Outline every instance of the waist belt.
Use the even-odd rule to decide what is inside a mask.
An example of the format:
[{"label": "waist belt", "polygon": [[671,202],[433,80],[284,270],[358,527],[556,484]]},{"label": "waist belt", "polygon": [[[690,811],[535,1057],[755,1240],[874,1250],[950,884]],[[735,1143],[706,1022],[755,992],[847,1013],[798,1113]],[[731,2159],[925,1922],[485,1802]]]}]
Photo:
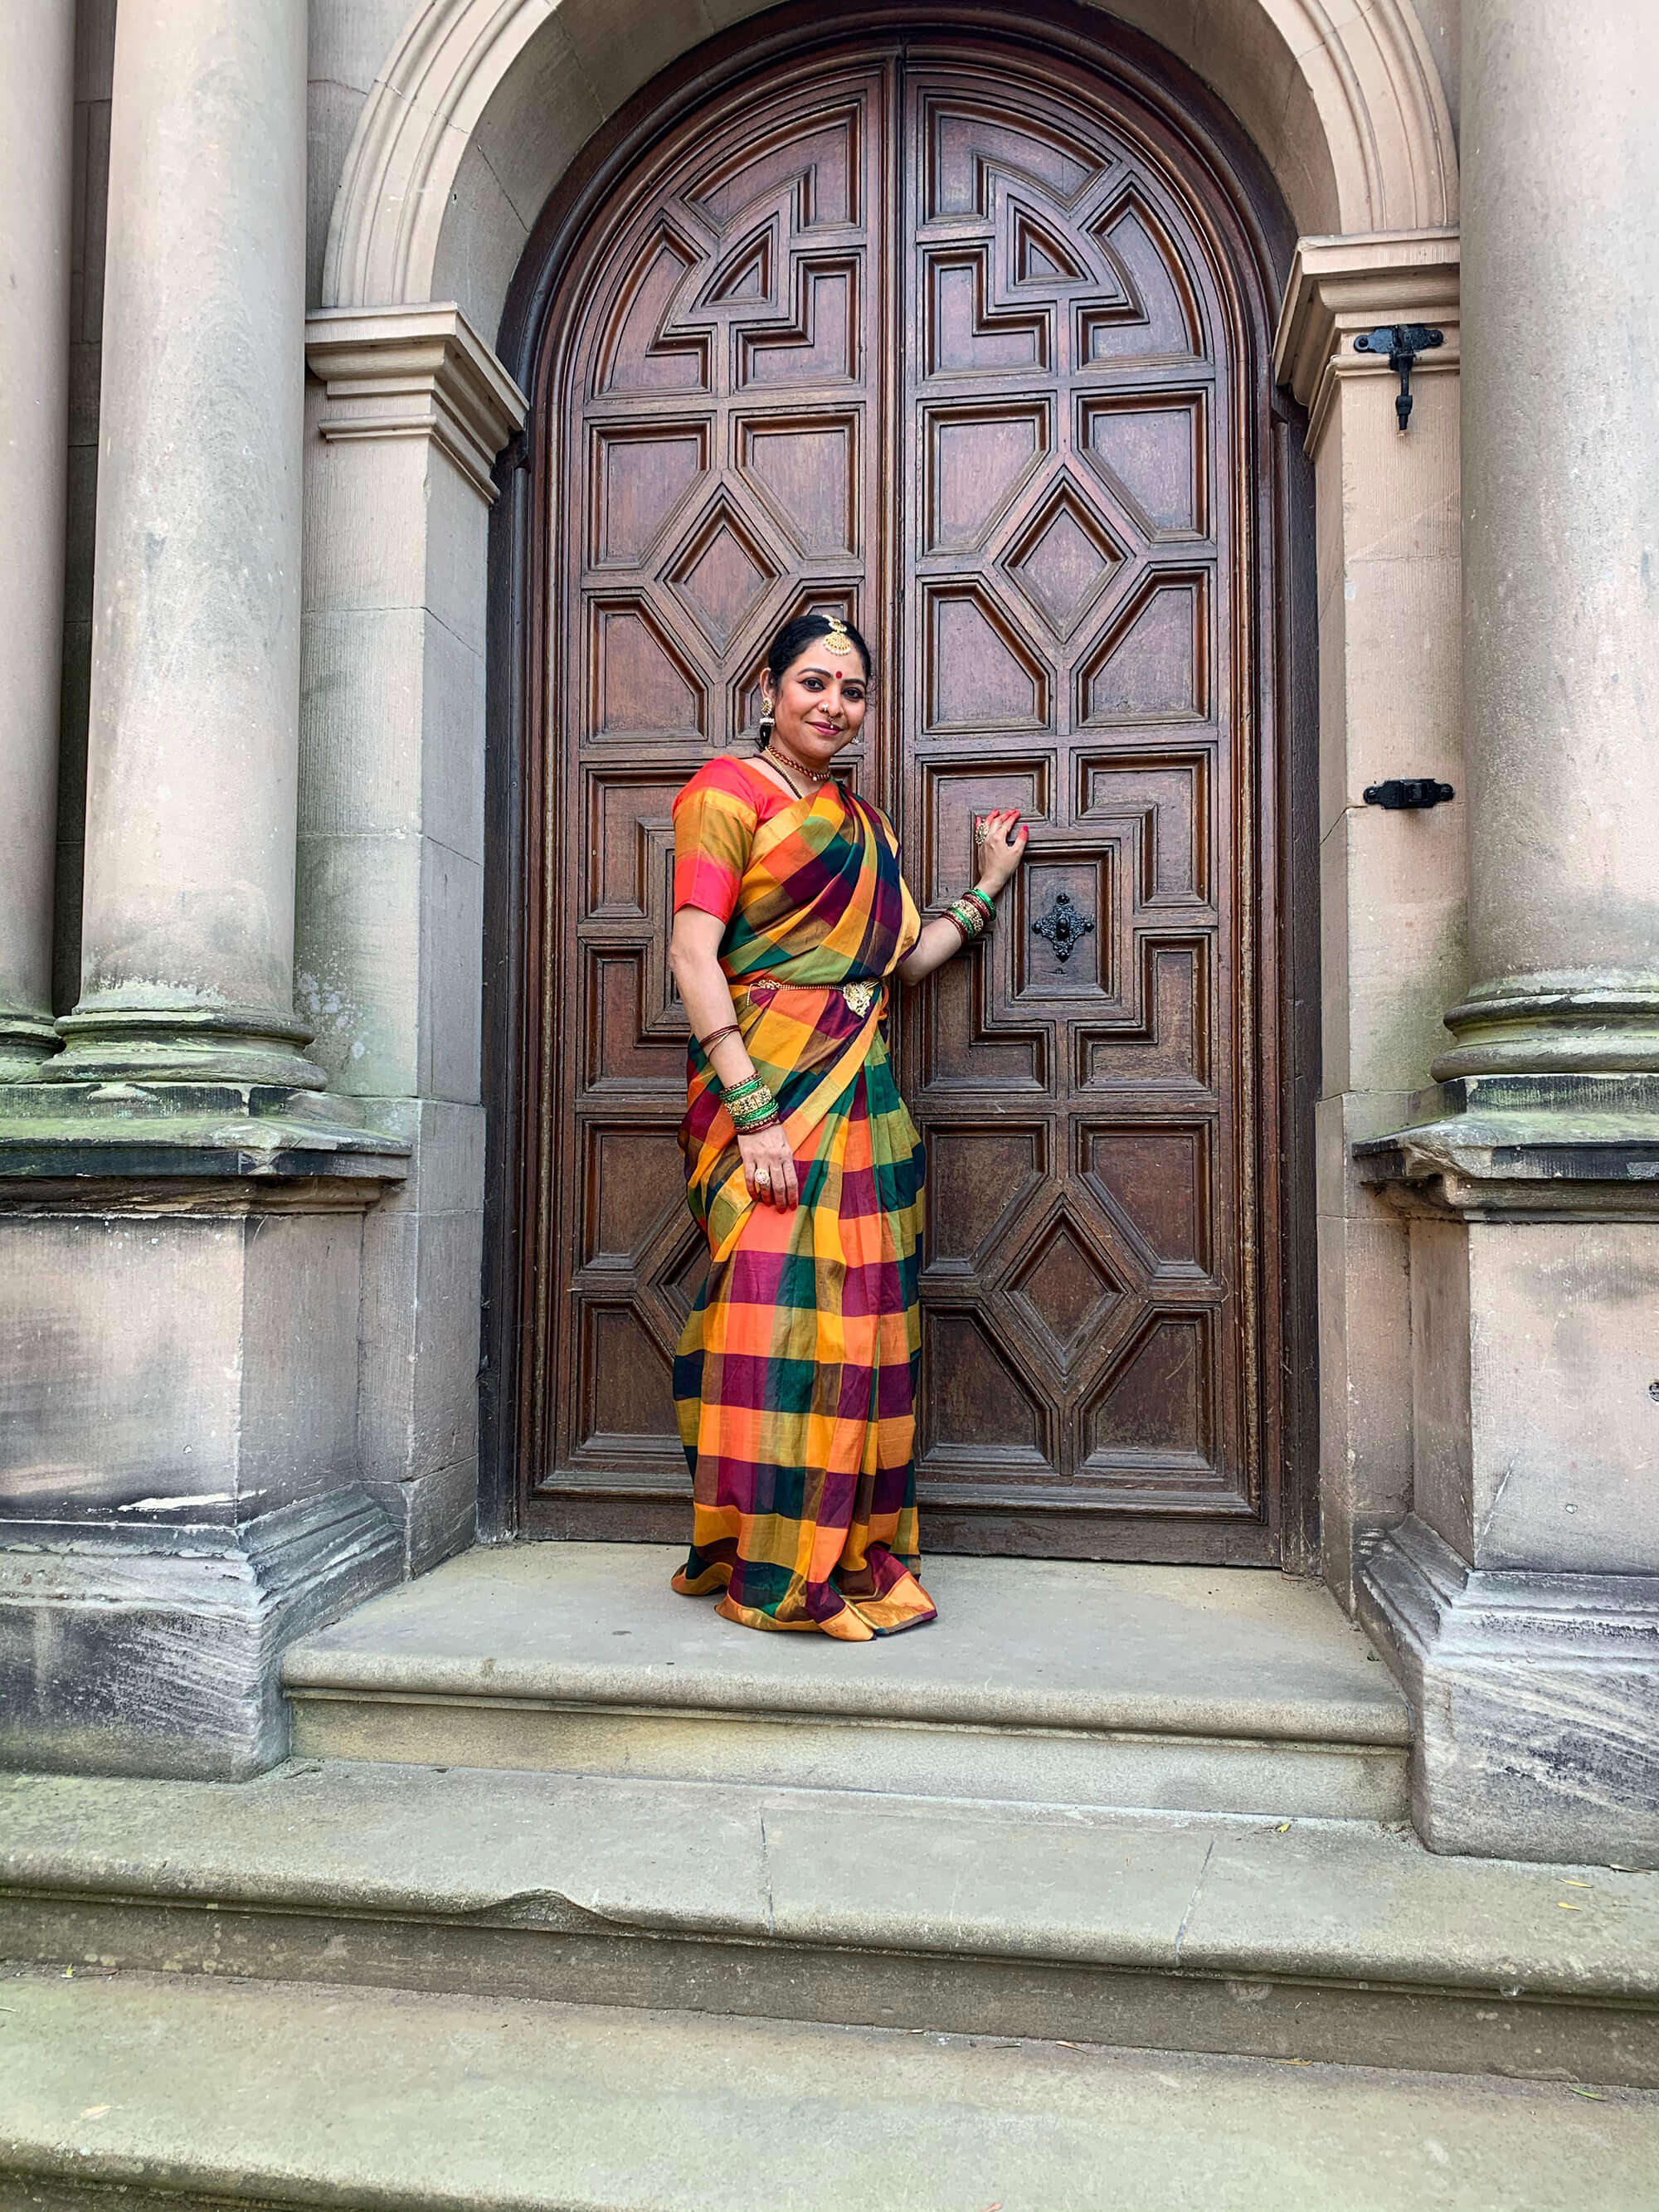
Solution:
[{"label": "waist belt", "polygon": [[856,1018],[862,1019],[885,990],[884,981],[879,979],[857,979],[838,986],[786,983],[763,976],[738,982],[734,988],[744,990],[751,999],[764,1000],[781,990],[819,993],[826,995],[839,993]]}]

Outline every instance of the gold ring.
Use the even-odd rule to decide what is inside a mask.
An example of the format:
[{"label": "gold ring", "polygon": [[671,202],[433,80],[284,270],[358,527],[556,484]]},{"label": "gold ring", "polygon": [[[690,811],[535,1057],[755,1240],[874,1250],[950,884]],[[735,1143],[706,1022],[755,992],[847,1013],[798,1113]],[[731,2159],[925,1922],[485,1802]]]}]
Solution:
[{"label": "gold ring", "polygon": [[988,821],[977,821],[975,826],[975,841],[977,845],[983,847],[991,842],[993,833]]},{"label": "gold ring", "polygon": [[755,1180],[757,1184],[763,1184],[769,1187],[771,1178],[769,1169],[763,1167],[755,1171]]}]

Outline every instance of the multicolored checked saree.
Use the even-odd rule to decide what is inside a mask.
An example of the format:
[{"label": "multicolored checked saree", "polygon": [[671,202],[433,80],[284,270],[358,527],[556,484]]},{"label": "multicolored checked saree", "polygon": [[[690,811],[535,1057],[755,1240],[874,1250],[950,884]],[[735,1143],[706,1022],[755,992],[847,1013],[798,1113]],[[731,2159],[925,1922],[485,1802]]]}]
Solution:
[{"label": "multicolored checked saree", "polygon": [[724,757],[699,769],[675,801],[675,906],[704,908],[727,924],[720,954],[750,1058],[776,1097],[799,1177],[800,1204],[788,1212],[750,1200],[732,1123],[701,1048],[692,1041],[682,1141],[690,1206],[709,1243],[709,1273],[678,1345],[673,1389],[694,1489],[692,1549],[674,1588],[691,1596],[722,1589],[721,1614],[755,1629],[846,1632],[845,1607],[878,1636],[921,1625],[935,1610],[914,1576],[919,1559],[913,1464],[914,1399],[919,1354],[916,1278],[922,1215],[922,1146],[893,1081],[882,1028],[890,973],[917,940],[920,917],[901,875],[896,837],[881,811],[832,781],[793,800],[757,769]]}]

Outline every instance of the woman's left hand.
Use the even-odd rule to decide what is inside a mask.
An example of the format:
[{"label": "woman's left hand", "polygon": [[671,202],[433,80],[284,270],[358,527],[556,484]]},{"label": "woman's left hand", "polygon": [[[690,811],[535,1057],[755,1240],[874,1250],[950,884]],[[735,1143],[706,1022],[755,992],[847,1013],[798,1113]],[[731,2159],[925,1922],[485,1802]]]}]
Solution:
[{"label": "woman's left hand", "polygon": [[1017,870],[1024,855],[1030,832],[1021,823],[1019,809],[998,809],[983,818],[985,836],[978,849],[981,865],[980,886],[994,897]]}]

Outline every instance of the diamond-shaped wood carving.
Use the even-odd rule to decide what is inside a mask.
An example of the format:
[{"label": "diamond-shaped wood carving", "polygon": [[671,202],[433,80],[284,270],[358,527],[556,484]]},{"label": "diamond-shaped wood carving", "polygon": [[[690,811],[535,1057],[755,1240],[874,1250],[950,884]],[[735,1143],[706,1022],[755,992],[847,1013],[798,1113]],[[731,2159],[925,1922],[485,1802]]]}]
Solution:
[{"label": "diamond-shaped wood carving", "polygon": [[1095,598],[1127,556],[1074,485],[1063,481],[1006,556],[1005,564],[1060,639],[1067,638]]},{"label": "diamond-shaped wood carving", "polygon": [[667,581],[718,653],[723,653],[780,571],[730,502],[719,498],[669,573]]},{"label": "diamond-shaped wood carving", "polygon": [[1103,1320],[1125,1288],[1079,1236],[1064,1216],[1046,1236],[1012,1285],[1013,1293],[1035,1320],[1048,1341],[1064,1361],[1082,1337]]}]

